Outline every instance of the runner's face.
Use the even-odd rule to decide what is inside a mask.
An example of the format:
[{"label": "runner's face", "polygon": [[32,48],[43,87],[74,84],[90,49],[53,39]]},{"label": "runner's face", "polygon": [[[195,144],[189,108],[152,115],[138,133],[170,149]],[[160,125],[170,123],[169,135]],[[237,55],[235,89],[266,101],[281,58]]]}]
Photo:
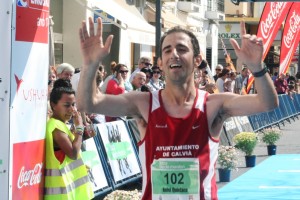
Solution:
[{"label": "runner's face", "polygon": [[199,64],[199,60],[195,59],[193,50],[191,40],[187,34],[181,32],[176,33],[172,33],[165,38],[162,47],[162,51],[161,66],[166,75],[166,79],[173,82],[181,83],[185,83],[187,80],[187,78],[194,78],[193,72],[195,67]]}]

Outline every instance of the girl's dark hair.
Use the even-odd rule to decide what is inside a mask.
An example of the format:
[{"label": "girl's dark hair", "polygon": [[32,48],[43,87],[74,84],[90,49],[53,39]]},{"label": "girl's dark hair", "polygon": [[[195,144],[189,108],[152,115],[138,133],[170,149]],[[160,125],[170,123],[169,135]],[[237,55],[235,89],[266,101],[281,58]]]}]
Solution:
[{"label": "girl's dark hair", "polygon": [[67,80],[59,79],[54,82],[53,88],[50,94],[50,102],[54,102],[52,103],[57,104],[60,99],[61,99],[62,95],[66,93],[67,94],[74,94],[75,96],[75,91],[73,90],[72,85],[70,81],[71,80]]}]

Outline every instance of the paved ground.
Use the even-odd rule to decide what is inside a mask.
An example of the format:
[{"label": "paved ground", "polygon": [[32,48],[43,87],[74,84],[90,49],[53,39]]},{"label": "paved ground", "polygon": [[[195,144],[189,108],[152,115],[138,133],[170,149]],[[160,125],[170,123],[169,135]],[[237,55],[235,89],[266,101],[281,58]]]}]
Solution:
[{"label": "paved ground", "polygon": [[[285,126],[281,124],[280,126],[283,133],[283,135],[279,141],[277,143],[277,154],[300,154],[300,119],[295,118],[295,120],[291,119],[290,118],[290,123],[286,121],[284,122]],[[263,161],[264,159],[268,158],[267,152],[267,148],[265,144],[261,142],[259,142],[254,151],[254,154],[257,155],[256,161],[256,165],[257,164]],[[231,181],[233,180],[250,169],[245,167],[245,161],[244,156],[241,152],[240,156],[240,160],[239,167],[238,171],[233,171],[231,174]],[[222,182],[217,182],[218,188],[220,188],[227,184]],[[219,180],[218,173],[217,171],[217,181]]]}]

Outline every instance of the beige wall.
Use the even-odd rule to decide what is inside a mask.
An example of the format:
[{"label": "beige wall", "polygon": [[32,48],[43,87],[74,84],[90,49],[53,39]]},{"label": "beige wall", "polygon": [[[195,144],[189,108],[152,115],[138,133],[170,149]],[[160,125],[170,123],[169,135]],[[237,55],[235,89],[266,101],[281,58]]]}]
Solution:
[{"label": "beige wall", "polygon": [[82,59],[80,49],[79,38],[79,34],[78,34],[80,26],[81,26],[81,22],[86,19],[86,9],[76,2],[77,1],[71,0],[64,0],[63,3],[63,20],[62,24],[63,24],[62,28],[63,38],[63,61],[69,63],[75,67],[80,67],[82,63]]},{"label": "beige wall", "polygon": [[226,0],[225,2],[224,0],[225,14],[230,14],[234,15],[239,14],[244,14],[246,16],[251,16],[250,3],[242,2],[238,5],[234,5],[231,1]]}]

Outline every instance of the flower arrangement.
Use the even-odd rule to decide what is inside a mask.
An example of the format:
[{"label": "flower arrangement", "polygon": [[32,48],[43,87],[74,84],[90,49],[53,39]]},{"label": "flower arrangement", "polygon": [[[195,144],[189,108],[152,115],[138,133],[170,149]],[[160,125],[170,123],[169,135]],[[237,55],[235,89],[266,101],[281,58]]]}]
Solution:
[{"label": "flower arrangement", "polygon": [[282,133],[279,129],[275,128],[267,128],[262,131],[262,141],[268,145],[275,145],[275,144],[280,138],[282,134]]},{"label": "flower arrangement", "polygon": [[218,151],[219,155],[218,158],[218,162],[219,164],[221,169],[235,170],[237,169],[238,161],[238,152],[237,152],[235,147],[231,146],[226,146],[220,145]]},{"label": "flower arrangement", "polygon": [[256,133],[252,132],[241,132],[233,137],[233,142],[235,143],[235,147],[240,150],[244,152],[246,155],[247,156],[251,156],[258,141],[258,138]]},{"label": "flower arrangement", "polygon": [[136,189],[132,191],[116,190],[109,194],[103,199],[105,200],[137,200],[141,199],[141,193]]}]

